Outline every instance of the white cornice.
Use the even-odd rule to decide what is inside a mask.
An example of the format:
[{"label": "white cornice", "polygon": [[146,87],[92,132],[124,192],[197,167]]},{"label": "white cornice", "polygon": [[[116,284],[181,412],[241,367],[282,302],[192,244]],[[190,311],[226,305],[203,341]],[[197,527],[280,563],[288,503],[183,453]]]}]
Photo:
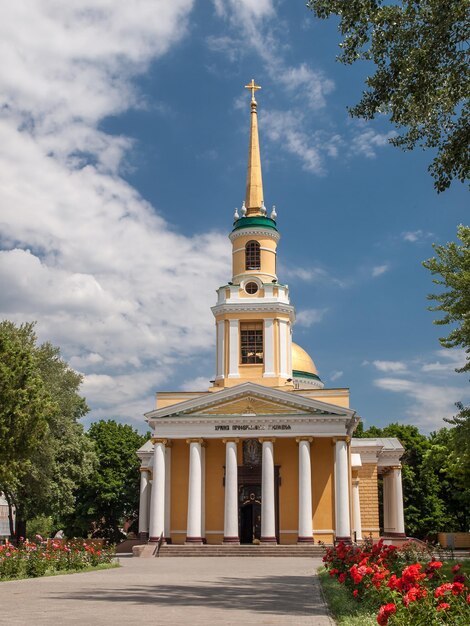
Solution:
[{"label": "white cornice", "polygon": [[257,302],[243,302],[218,304],[211,308],[211,310],[215,316],[226,313],[239,313],[243,312],[256,313],[270,312],[275,313],[283,313],[288,314],[292,324],[295,320],[295,310],[292,305],[276,302],[272,302],[268,303],[264,302],[259,298]]},{"label": "white cornice", "polygon": [[229,238],[232,243],[236,239],[241,236],[249,235],[250,236],[259,236],[268,237],[278,242],[280,238],[279,232],[269,228],[257,227],[253,227],[249,228],[241,228],[230,233]]}]

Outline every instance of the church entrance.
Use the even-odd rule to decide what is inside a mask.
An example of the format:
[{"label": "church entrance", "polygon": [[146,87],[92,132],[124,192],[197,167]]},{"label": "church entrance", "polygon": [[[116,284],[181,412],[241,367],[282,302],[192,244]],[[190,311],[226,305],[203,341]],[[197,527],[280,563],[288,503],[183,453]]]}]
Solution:
[{"label": "church entrance", "polygon": [[[240,513],[240,543],[245,544],[250,544],[261,538],[261,499],[260,495],[261,489],[258,485],[256,489],[250,489],[242,488],[242,496],[239,509]],[[247,491],[251,492],[249,494],[245,493]]]},{"label": "church entrance", "polygon": [[[261,512],[262,482],[262,446],[257,440],[244,440],[243,445],[243,465],[238,467],[239,514],[239,535],[241,544],[250,544],[257,543],[261,537]],[[275,466],[275,494],[276,516],[276,536],[279,543],[279,466]]]}]

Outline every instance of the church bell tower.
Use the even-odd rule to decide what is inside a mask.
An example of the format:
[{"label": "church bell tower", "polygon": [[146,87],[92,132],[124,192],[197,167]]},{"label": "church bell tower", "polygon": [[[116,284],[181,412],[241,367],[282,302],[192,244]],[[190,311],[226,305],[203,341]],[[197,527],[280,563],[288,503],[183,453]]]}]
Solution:
[{"label": "church bell tower", "polygon": [[217,304],[212,309],[216,321],[217,354],[216,377],[212,390],[233,386],[248,381],[285,390],[293,389],[292,356],[292,326],[295,320],[294,307],[290,304],[288,286],[278,282],[276,267],[277,244],[280,238],[276,223],[277,214],[273,206],[268,218],[264,201],[258,129],[256,91],[261,88],[253,80],[245,87],[251,91],[251,112],[247,175],[245,199],[240,210],[235,209],[233,229],[229,236],[232,243],[232,277],[228,284],[219,288]]}]

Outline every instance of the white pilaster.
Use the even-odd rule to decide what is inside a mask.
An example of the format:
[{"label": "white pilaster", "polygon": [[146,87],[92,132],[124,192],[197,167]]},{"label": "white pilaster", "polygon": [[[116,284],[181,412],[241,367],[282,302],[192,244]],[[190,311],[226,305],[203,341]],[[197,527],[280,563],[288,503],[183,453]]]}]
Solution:
[{"label": "white pilaster", "polygon": [[288,373],[288,365],[287,346],[288,324],[287,320],[279,319],[279,340],[280,372],[280,376],[286,378],[292,377]]},{"label": "white pilaster", "polygon": [[336,516],[336,540],[351,541],[350,527],[349,486],[348,455],[348,449],[347,442],[343,440],[338,440],[335,444],[335,494]]},{"label": "white pilaster", "polygon": [[362,532],[361,511],[360,506],[359,479],[355,477],[352,481],[353,510],[353,522],[356,542],[362,541]]},{"label": "white pilaster", "polygon": [[275,377],[274,364],[274,321],[271,317],[264,320],[264,370],[263,377]]},{"label": "white pilaster", "polygon": [[149,471],[146,469],[141,469],[140,491],[139,510],[139,522],[138,529],[140,538],[147,538],[149,529],[149,519],[148,514],[149,510],[148,506],[149,502],[148,496],[149,488]]},{"label": "white pilaster", "polygon": [[292,369],[292,328],[290,322],[287,325],[287,373],[289,378],[292,378],[293,374]]},{"label": "white pilaster", "polygon": [[311,471],[310,438],[306,439],[301,439],[298,441],[299,447],[299,510],[298,533],[298,543],[313,543],[312,510],[312,498]]},{"label": "white pilaster", "polygon": [[158,541],[161,536],[164,535],[165,513],[165,446],[166,440],[157,440],[154,444],[153,479],[150,512],[149,537],[149,541]]},{"label": "white pilaster", "polygon": [[383,481],[384,522],[384,536],[403,538],[407,535],[405,533],[404,518],[403,497],[401,471],[401,467],[393,467],[384,474]]},{"label": "white pilaster", "polygon": [[224,379],[225,367],[224,357],[225,355],[225,324],[224,320],[218,320],[217,323],[217,350],[216,379]]},{"label": "white pilaster", "polygon": [[164,535],[167,540],[171,540],[171,447],[167,446],[165,450],[165,522]]},{"label": "white pilaster", "polygon": [[238,520],[238,480],[237,475],[238,471],[237,452],[237,441],[226,441],[226,458],[225,481],[225,498],[224,521],[224,543],[239,543]]},{"label": "white pilaster", "polygon": [[239,320],[230,319],[229,322],[229,371],[228,378],[240,378],[239,371]]},{"label": "white pilaster", "polygon": [[261,542],[272,543],[276,543],[275,512],[275,487],[274,483],[275,475],[274,459],[273,444],[273,440],[262,440],[262,488],[261,511]]},{"label": "white pilaster", "polygon": [[202,543],[202,505],[201,501],[202,485],[202,474],[201,441],[189,441],[189,481],[188,504],[187,527],[187,533],[186,542],[191,543]]}]

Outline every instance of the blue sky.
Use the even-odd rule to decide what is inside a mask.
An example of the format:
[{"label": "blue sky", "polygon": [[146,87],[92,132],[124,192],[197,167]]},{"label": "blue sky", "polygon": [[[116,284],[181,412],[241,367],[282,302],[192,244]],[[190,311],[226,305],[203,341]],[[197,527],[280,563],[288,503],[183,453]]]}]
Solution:
[{"label": "blue sky", "polygon": [[282,238],[279,247],[279,279],[289,284],[298,317],[293,339],[310,352],[327,386],[351,387],[351,403],[369,426],[397,421],[416,424],[426,431],[442,426],[442,417],[453,415],[454,401],[469,401],[468,378],[453,369],[464,362],[462,351],[441,349],[437,339],[444,330],[431,324],[436,315],[427,311],[426,294],[435,289],[421,261],[433,255],[431,244],[455,240],[457,224],[468,222],[468,191],[460,184],[437,196],[427,169],[432,154],[420,151],[404,153],[386,143],[394,130],[385,118],[368,123],[350,119],[345,108],[359,100],[368,66],[345,67],[335,62],[339,41],[335,21],[317,21],[301,2],[262,0],[167,1],[141,0],[121,4],[107,0],[58,2],[44,0],[0,7],[0,26],[4,60],[0,82],[5,104],[0,122],[1,317],[16,321],[37,320],[39,338],[61,346],[64,357],[85,376],[83,389],[92,410],[88,420],[111,416],[145,430],[142,413],[151,408],[156,390],[204,389],[213,376],[215,335],[210,307],[215,301],[215,288],[230,278],[230,246],[227,236],[235,207],[240,207],[244,195],[249,117],[249,93],[242,87],[254,77],[263,88],[258,94],[261,150],[266,206],[276,205]]}]

